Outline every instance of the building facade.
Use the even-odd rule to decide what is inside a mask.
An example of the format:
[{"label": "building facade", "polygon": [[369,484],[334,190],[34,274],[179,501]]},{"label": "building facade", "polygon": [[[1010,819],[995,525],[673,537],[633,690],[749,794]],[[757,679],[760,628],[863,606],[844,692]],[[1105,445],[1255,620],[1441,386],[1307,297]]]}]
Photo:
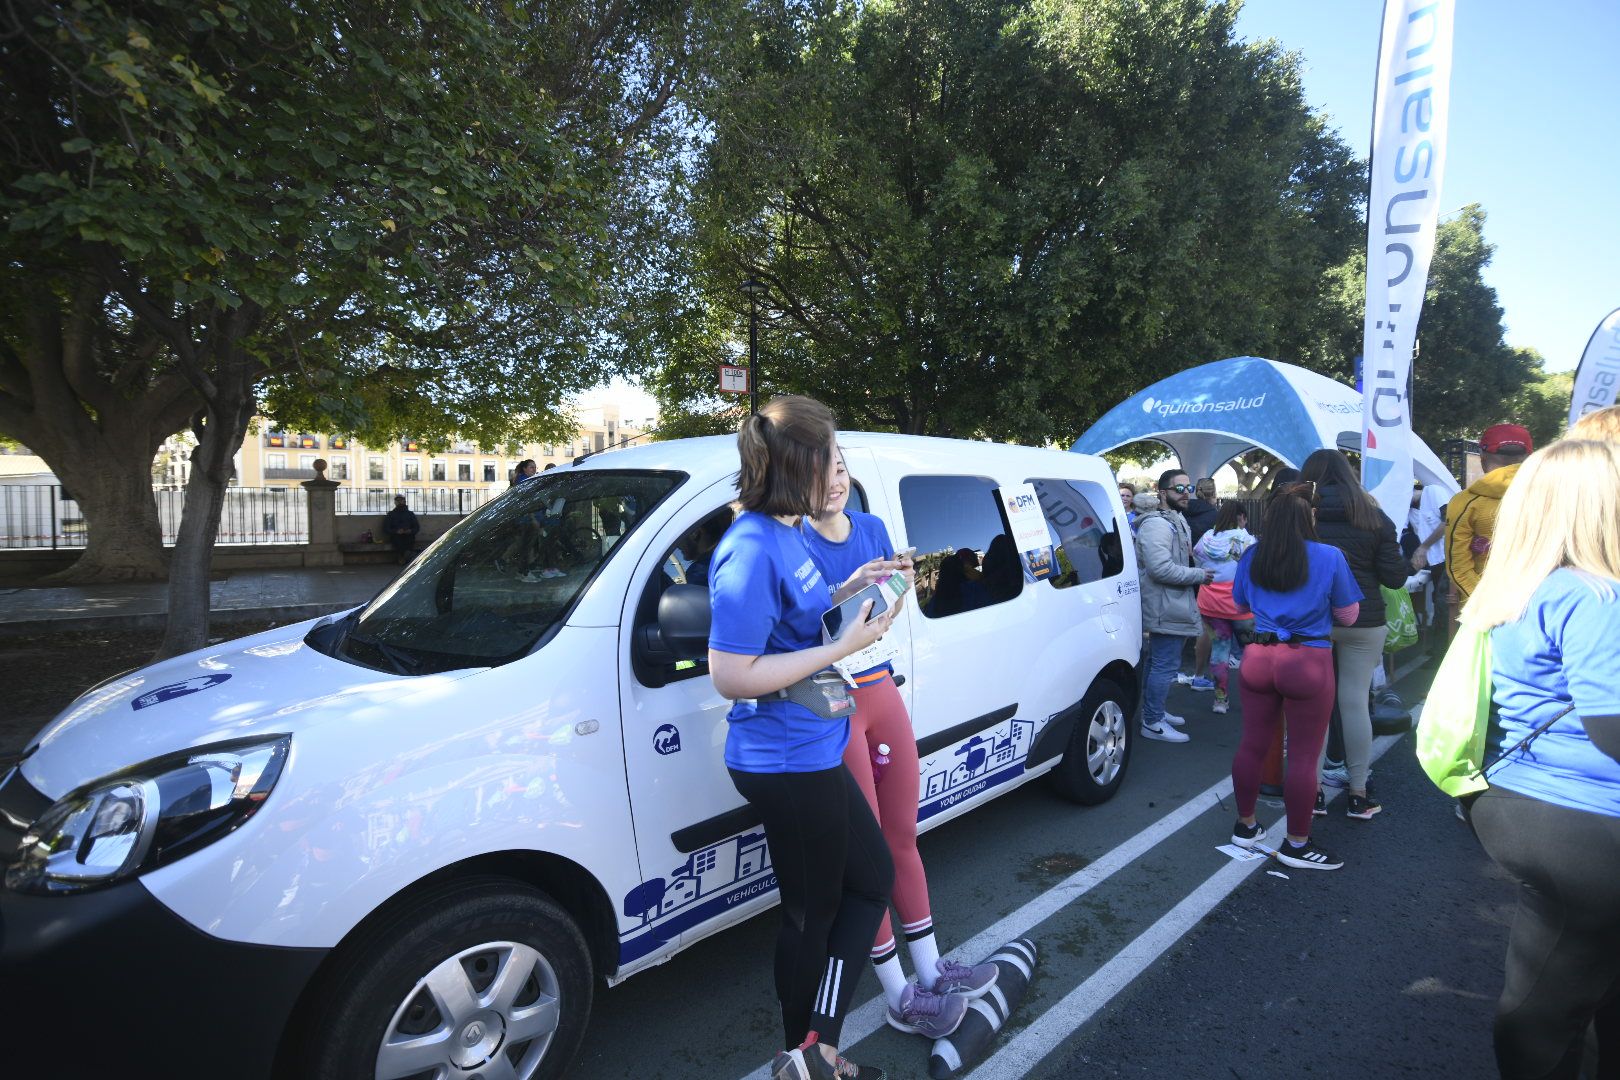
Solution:
[{"label": "building facade", "polygon": [[[442,451],[430,451],[416,440],[395,440],[383,445],[369,445],[345,436],[286,430],[269,420],[258,420],[235,455],[235,485],[247,488],[288,488],[315,477],[314,462],[323,458],[328,464],[326,476],[386,507],[393,494],[405,494],[414,508],[437,510],[470,509],[506,488],[519,461],[531,458],[541,467],[565,464],[582,454],[616,449],[642,437],[652,422],[625,419],[620,405],[606,404],[579,410],[580,427],[572,438],[555,444],[529,443],[514,454],[484,448],[460,439]],[[183,487],[188,478],[191,437],[188,432],[169,439],[155,461],[154,480],[159,487]]]}]

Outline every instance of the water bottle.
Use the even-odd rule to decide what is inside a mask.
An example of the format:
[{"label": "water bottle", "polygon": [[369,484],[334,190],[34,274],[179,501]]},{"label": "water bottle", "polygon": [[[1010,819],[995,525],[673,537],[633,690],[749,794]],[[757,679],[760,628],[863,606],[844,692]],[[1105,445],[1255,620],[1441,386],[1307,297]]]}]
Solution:
[{"label": "water bottle", "polygon": [[881,782],[883,773],[890,762],[891,749],[888,744],[879,742],[873,751],[872,758],[872,772],[874,784]]}]

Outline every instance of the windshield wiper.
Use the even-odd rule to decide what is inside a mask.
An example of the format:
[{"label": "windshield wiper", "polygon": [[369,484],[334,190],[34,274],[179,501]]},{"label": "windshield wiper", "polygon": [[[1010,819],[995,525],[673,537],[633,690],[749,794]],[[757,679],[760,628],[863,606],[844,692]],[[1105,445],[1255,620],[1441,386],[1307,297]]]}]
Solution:
[{"label": "windshield wiper", "polygon": [[422,660],[401,647],[392,645],[373,638],[365,637],[351,633],[345,638],[345,652],[352,657],[352,653],[346,646],[357,644],[374,650],[392,665],[396,673],[409,676],[422,674]]}]

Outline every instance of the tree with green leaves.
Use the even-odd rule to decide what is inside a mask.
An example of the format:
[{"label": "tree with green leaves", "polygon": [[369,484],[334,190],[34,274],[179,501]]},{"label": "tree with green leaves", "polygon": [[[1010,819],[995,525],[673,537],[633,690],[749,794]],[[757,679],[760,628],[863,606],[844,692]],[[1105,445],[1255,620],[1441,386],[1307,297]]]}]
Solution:
[{"label": "tree with green leaves", "polygon": [[737,285],[750,276],[769,286],[761,305],[762,388],[820,396],[851,426],[1040,443],[1073,437],[1132,388],[1192,364],[1240,353],[1297,356],[1308,343],[1324,275],[1358,242],[1363,171],[1302,99],[1296,61],[1271,44],[1247,45],[1234,34],[1235,4],[1187,0],[878,0],[866,3],[814,0],[802,6],[755,10],[694,100],[708,132],[691,182],[688,274],[674,288],[703,303],[668,303],[668,318],[648,320],[625,346],[649,371],[667,421],[699,429],[727,407],[712,394],[715,364],[731,360],[748,311]]},{"label": "tree with green leaves", "polygon": [[162,576],[165,569],[150,484],[151,458],[165,437],[189,425],[198,438],[179,541],[167,568],[172,590],[166,654],[201,645],[206,631],[207,567],[233,456],[263,395],[285,420],[358,433],[401,432],[442,439],[452,430],[485,443],[564,434],[563,398],[602,380],[601,357],[592,352],[596,308],[616,250],[641,224],[628,210],[657,169],[656,131],[690,50],[690,11],[673,3],[514,3],[232,0],[154,0],[134,7],[103,0],[25,1],[0,13],[1,209],[9,221],[0,276],[9,302],[0,311],[0,429],[41,454],[82,505],[91,537],[73,579]]}]

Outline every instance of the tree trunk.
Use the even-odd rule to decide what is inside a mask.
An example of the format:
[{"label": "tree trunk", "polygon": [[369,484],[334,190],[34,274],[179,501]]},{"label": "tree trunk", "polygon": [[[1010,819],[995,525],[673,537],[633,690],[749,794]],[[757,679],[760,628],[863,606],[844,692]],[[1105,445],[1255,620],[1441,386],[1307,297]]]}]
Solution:
[{"label": "tree trunk", "polygon": [[218,530],[227,484],[232,474],[234,453],[243,439],[255,407],[251,376],[244,373],[234,376],[222,376],[218,393],[205,413],[193,457],[184,510],[169,570],[168,618],[163,639],[153,659],[158,660],[203,648],[207,644],[210,608],[209,581],[212,549]]},{"label": "tree trunk", "polygon": [[70,567],[44,579],[52,583],[72,584],[136,580],[162,580],[168,571],[152,484],[150,434],[145,425],[114,423],[106,435],[92,428],[80,434],[104,445],[98,453],[83,445],[71,450],[53,445],[57,440],[47,439],[45,445],[29,444],[47,463],[82,511],[87,531],[87,546],[78,560]]}]

